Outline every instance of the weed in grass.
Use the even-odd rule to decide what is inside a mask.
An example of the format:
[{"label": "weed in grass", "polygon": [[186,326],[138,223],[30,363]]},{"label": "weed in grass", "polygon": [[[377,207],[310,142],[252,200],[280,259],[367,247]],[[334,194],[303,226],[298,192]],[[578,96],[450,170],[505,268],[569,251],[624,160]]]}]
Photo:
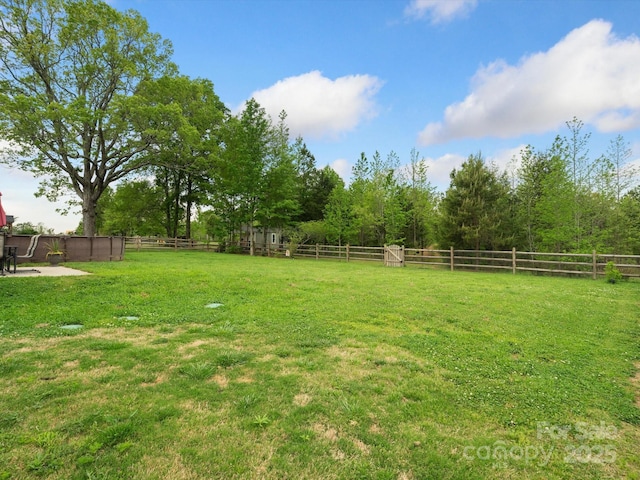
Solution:
[{"label": "weed in grass", "polygon": [[153,413],[153,417],[155,421],[159,422],[163,422],[168,419],[178,417],[182,414],[181,410],[176,407],[172,405],[162,407]]},{"label": "weed in grass", "polygon": [[117,445],[125,440],[134,434],[136,429],[135,425],[130,421],[127,421],[115,424],[107,427],[98,434],[98,443],[108,447]]},{"label": "weed in grass", "polygon": [[309,358],[305,357],[303,357],[298,362],[297,360],[296,365],[300,367],[302,369],[308,371],[313,371],[317,370],[321,367],[319,363]]},{"label": "weed in grass", "polygon": [[19,363],[14,360],[10,358],[2,358],[0,361],[0,375],[6,376],[17,372],[21,369]]},{"label": "weed in grass", "polygon": [[121,477],[118,474],[114,475],[114,471],[109,468],[100,468],[96,469],[87,470],[84,474],[83,480],[113,480]]},{"label": "weed in grass", "polygon": [[241,399],[235,403],[241,410],[247,410],[254,406],[258,403],[260,399],[257,395],[253,394],[249,394],[239,398]]},{"label": "weed in grass", "polygon": [[215,365],[225,368],[229,368],[246,362],[250,357],[246,352],[231,351],[227,350],[220,353],[215,357],[214,362]]},{"label": "weed in grass", "polygon": [[236,326],[231,323],[227,321],[223,324],[216,327],[215,330],[216,334],[220,335],[221,336],[231,336],[237,332],[238,330],[237,326]]},{"label": "weed in grass", "polygon": [[253,417],[251,424],[256,427],[261,428],[265,428],[271,424],[271,421],[267,415],[257,415]]},{"label": "weed in grass", "polygon": [[28,470],[35,473],[45,475],[43,474],[48,474],[60,468],[63,464],[61,460],[55,457],[52,453],[46,452],[38,452],[28,465]]},{"label": "weed in grass", "polygon": [[127,441],[117,444],[115,448],[117,452],[121,454],[133,447],[134,443],[129,441]]},{"label": "weed in grass", "polygon": [[360,414],[362,410],[357,401],[343,397],[338,400],[339,408],[349,416],[354,416]]},{"label": "weed in grass", "polygon": [[216,370],[216,366],[209,362],[195,362],[197,363],[192,363],[179,367],[179,373],[185,376],[194,380],[204,380],[210,378],[214,374]]},{"label": "weed in grass", "polygon": [[280,358],[287,358],[292,356],[293,355],[293,351],[289,349],[283,348],[277,348],[275,352],[273,353]]},{"label": "weed in grass", "polygon": [[46,449],[50,448],[55,445],[59,442],[59,436],[56,432],[50,431],[40,433],[34,438],[33,443],[38,446]]},{"label": "weed in grass", "polygon": [[20,422],[21,418],[19,414],[15,412],[2,412],[0,415],[0,430],[7,430],[18,424]]}]

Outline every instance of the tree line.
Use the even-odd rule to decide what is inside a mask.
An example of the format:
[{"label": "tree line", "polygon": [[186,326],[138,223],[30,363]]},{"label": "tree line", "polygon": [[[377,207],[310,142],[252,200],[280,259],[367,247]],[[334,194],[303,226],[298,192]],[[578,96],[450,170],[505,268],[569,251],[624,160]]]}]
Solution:
[{"label": "tree line", "polygon": [[82,208],[82,234],[207,236],[231,247],[244,238],[255,244],[258,234],[276,229],[292,241],[362,245],[367,246],[394,243],[423,248],[436,246],[469,249],[518,249],[531,251],[640,253],[640,191],[635,183],[637,175],[629,166],[631,151],[622,136],[615,137],[606,153],[594,159],[589,152],[589,135],[578,118],[567,122],[569,135],[556,137],[553,144],[540,150],[529,145],[520,153],[513,169],[501,171],[476,152],[450,174],[450,186],[441,194],[430,183],[426,162],[415,149],[404,162],[395,152],[364,154],[356,160],[349,186],[329,167],[320,168],[302,138],[291,139],[284,111],[273,121],[253,98],[234,116],[215,93],[211,80],[184,77],[171,61],[171,43],[148,31],[147,22],[135,11],[120,12],[100,0],[0,0],[0,139],[10,143],[0,160],[42,178],[39,194],[53,200],[71,191],[75,198],[71,205]]},{"label": "tree line", "polygon": [[567,122],[568,136],[557,136],[551,146],[540,150],[528,145],[514,158],[510,168],[502,169],[485,161],[480,153],[473,154],[450,174],[450,183],[445,192],[438,192],[429,180],[427,163],[414,148],[406,163],[393,151],[385,156],[376,151],[370,158],[363,152],[354,164],[349,186],[329,167],[320,168],[301,138],[290,141],[284,111],[275,126],[254,99],[240,115],[228,119],[220,130],[223,147],[199,175],[201,183],[175,182],[184,173],[183,166],[175,169],[163,165],[152,177],[123,183],[101,202],[101,230],[104,234],[190,236],[188,217],[192,212],[189,205],[198,204],[196,234],[218,240],[226,245],[236,245],[241,238],[255,240],[256,231],[279,230],[292,242],[330,243],[369,246],[397,243],[416,248],[449,248],[484,250],[512,249],[543,252],[601,252],[640,255],[640,188],[635,184],[638,172],[629,163],[631,152],[622,135],[612,139],[606,153],[594,159],[588,155],[590,133],[585,133],[583,123],[575,118]]}]

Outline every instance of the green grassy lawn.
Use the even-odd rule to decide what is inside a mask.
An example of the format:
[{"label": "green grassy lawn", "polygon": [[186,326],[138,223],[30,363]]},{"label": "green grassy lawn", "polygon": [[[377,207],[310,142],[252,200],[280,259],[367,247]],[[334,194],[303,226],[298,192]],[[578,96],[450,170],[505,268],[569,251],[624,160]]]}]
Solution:
[{"label": "green grassy lawn", "polygon": [[[469,273],[323,261],[258,258],[198,252],[128,253],[124,262],[69,264],[95,274],[87,277],[0,278],[0,479],[254,479],[383,479],[640,478],[640,355],[639,338],[640,284],[503,274]],[[83,324],[81,331],[60,329],[65,324]]]}]

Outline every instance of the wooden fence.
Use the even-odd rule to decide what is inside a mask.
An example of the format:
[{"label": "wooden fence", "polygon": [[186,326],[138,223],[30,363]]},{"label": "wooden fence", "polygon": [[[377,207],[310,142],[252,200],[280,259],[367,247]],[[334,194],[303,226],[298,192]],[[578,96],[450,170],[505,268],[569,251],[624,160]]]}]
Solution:
[{"label": "wooden fence", "polygon": [[[111,261],[119,261],[123,259],[125,251],[125,243],[123,237],[97,237],[75,236],[63,236],[43,234],[39,236],[39,240],[31,258],[17,258],[17,264],[40,262],[47,262],[47,245],[54,240],[58,241],[61,249],[65,252],[64,261],[70,262]],[[17,246],[18,255],[25,255],[31,241],[32,235],[13,235],[6,238],[6,243]]]},{"label": "wooden fence", "polygon": [[[624,255],[602,254],[594,251],[588,254],[522,252],[515,249],[508,251],[485,251],[446,249],[447,250],[403,248],[394,251],[395,266],[399,265],[445,269],[453,271],[498,271],[514,273],[525,272],[532,274],[543,274],[590,277],[594,279],[604,276],[606,263],[612,261],[625,278],[640,278],[640,255]],[[367,247],[344,245],[301,244],[296,246],[286,245],[275,247],[256,248],[256,254],[270,256],[336,260],[345,261],[385,262],[385,247]],[[148,237],[132,237],[126,239],[126,248],[138,250],[185,249],[211,251],[219,251],[219,245],[214,242],[199,242],[191,240]],[[236,248],[239,253],[249,253],[249,242],[242,242]],[[404,256],[401,260],[397,257],[398,251]]]},{"label": "wooden fence", "polygon": [[176,250],[181,249],[212,251],[218,251],[219,247],[218,242],[203,242],[190,239],[158,237],[126,237],[125,244],[126,249],[139,251],[144,250],[163,250],[172,249]]}]

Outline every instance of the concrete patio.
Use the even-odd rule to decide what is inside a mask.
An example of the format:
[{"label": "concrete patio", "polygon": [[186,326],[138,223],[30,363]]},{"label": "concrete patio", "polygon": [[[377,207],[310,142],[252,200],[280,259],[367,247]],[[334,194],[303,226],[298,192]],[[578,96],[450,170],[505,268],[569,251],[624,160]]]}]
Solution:
[{"label": "concrete patio", "polygon": [[35,277],[48,277],[71,276],[89,275],[90,273],[79,270],[63,266],[36,266],[34,267],[18,267],[15,274],[6,272],[4,276],[0,276],[0,278],[12,278]]}]

